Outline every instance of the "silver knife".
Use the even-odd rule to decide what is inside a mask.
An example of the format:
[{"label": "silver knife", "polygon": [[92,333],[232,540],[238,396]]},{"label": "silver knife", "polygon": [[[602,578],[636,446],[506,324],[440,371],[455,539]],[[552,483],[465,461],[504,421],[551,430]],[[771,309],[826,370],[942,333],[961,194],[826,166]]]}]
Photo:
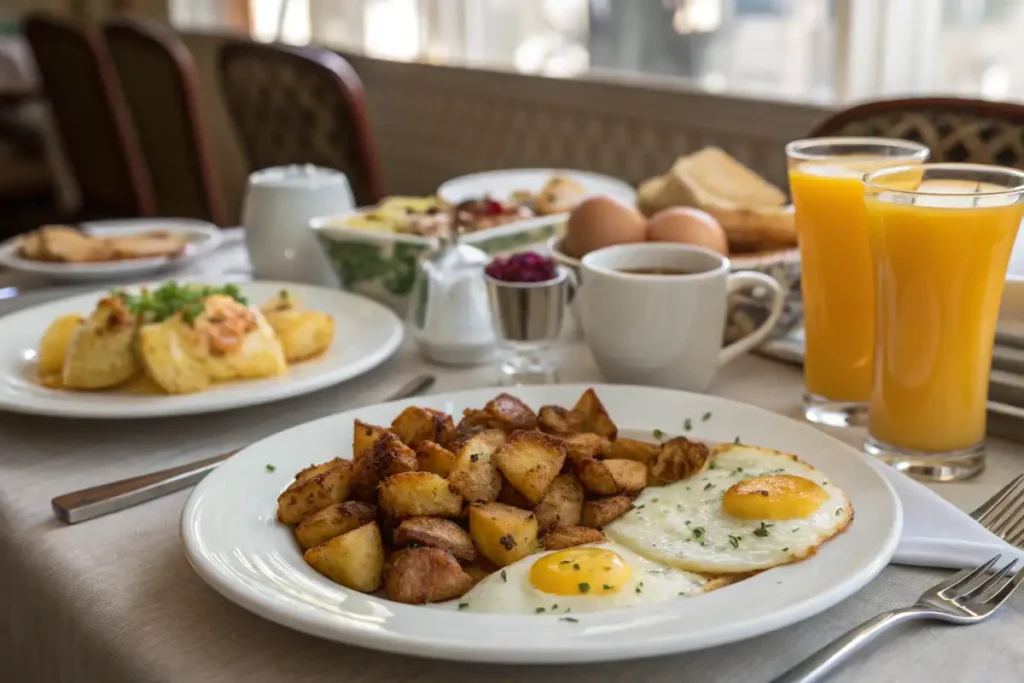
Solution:
[{"label": "silver knife", "polygon": [[[155,472],[68,493],[55,497],[52,501],[52,507],[57,518],[67,524],[73,524],[122,510],[163,496],[191,486],[197,483],[222,462],[239,451],[235,450],[202,460]],[[422,393],[435,383],[435,377],[431,375],[419,375],[386,398],[384,402],[403,399]]]}]

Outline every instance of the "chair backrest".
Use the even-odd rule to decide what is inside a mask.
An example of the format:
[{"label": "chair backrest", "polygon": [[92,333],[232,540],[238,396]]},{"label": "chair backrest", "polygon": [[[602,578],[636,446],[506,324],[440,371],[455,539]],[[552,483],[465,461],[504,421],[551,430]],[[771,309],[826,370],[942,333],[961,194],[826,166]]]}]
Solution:
[{"label": "chair backrest", "polygon": [[358,205],[376,204],[384,194],[377,153],[367,115],[362,83],[347,61],[338,54],[322,48],[289,46],[242,41],[225,44],[220,55],[220,77],[222,91],[252,168],[257,169],[280,165],[310,163],[346,172]]},{"label": "chair backrest", "polygon": [[222,189],[210,151],[200,97],[198,70],[191,54],[181,41],[170,29],[148,22],[121,20],[106,24],[103,32],[139,137],[140,144],[149,169],[158,210],[161,215],[201,218],[224,227],[227,220]]},{"label": "chair backrest", "polygon": [[836,113],[813,130],[812,137],[835,136],[864,136],[897,138],[916,141],[930,147],[930,161],[982,163],[1024,168],[1024,104],[955,98],[908,98],[867,103]]},{"label": "chair backrest", "polygon": [[81,196],[81,213],[86,216],[132,217],[154,215],[155,207],[150,180],[134,126],[109,55],[99,36],[88,28],[65,20],[34,14],[25,21],[24,32],[32,48],[43,89],[51,105],[54,118],[68,162],[76,179]]}]

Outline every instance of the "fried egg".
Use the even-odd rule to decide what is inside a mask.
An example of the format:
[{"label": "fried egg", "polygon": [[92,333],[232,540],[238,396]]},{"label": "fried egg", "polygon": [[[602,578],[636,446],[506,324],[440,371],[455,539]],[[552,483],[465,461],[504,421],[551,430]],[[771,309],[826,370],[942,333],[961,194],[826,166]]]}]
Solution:
[{"label": "fried egg", "polygon": [[613,610],[660,602],[703,593],[726,584],[726,580],[714,579],[651,562],[627,548],[611,543],[601,543],[530,555],[486,577],[459,599],[445,605],[462,611],[488,613],[549,614],[560,615]]},{"label": "fried egg", "polygon": [[846,495],[823,474],[792,455],[768,449],[738,444],[718,447],[704,470],[690,478],[664,487],[648,487],[634,500],[634,509],[603,529],[608,538],[652,560],[684,570],[717,574],[742,573],[761,570],[807,558],[825,541],[844,530],[852,520],[853,509]]}]

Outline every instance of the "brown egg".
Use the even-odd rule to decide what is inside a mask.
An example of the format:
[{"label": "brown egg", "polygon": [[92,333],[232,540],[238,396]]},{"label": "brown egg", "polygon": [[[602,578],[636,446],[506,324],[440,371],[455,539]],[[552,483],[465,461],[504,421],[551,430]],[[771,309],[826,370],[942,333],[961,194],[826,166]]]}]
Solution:
[{"label": "brown egg", "polygon": [[706,212],[693,208],[675,207],[661,211],[649,219],[646,228],[647,241],[684,243],[705,247],[726,256],[728,255],[728,241],[724,230],[715,218]]},{"label": "brown egg", "polygon": [[596,196],[581,202],[570,214],[567,224],[566,236],[563,242],[563,250],[567,255],[579,258],[592,251],[611,245],[644,241],[646,237],[644,217],[635,209],[608,197]]}]

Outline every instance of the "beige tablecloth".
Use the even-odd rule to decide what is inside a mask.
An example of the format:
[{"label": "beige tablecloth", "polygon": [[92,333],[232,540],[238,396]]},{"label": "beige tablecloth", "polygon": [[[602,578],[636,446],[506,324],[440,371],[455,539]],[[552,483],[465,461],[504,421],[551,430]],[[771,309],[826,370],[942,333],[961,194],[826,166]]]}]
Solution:
[{"label": "beige tablecloth", "polygon": [[[669,683],[712,681],[766,682],[849,628],[881,611],[911,602],[945,572],[892,566],[856,595],[819,616],[770,635],[706,651],[614,664],[558,667],[496,666],[431,661],[361,650],[303,635],[263,620],[220,597],[194,574],[184,557],[177,527],[186,491],[116,514],[67,528],[54,520],[48,501],[60,493],[179,464],[235,448],[285,428],[344,409],[375,402],[415,374],[428,369],[439,377],[434,393],[494,384],[492,369],[453,370],[424,364],[408,343],[393,360],[362,378],[308,396],[266,406],[206,416],[132,422],[70,421],[0,413],[0,681],[14,683],[69,681],[94,683],[235,682],[384,682],[521,681],[577,683],[600,681],[662,681]],[[991,620],[967,628],[920,622],[895,633],[834,677],[834,681],[1024,682],[1024,596],[1023,592]],[[800,372],[757,357],[744,357],[722,371],[710,391],[792,416],[798,415]],[[963,509],[978,505],[1024,467],[1020,446],[993,439],[988,471],[970,483],[934,487]],[[585,346],[573,341],[566,349],[565,381],[596,381],[598,376]],[[856,445],[862,434],[835,432]],[[18,302],[0,302],[0,315]],[[480,636],[500,639],[500,632]]]}]

